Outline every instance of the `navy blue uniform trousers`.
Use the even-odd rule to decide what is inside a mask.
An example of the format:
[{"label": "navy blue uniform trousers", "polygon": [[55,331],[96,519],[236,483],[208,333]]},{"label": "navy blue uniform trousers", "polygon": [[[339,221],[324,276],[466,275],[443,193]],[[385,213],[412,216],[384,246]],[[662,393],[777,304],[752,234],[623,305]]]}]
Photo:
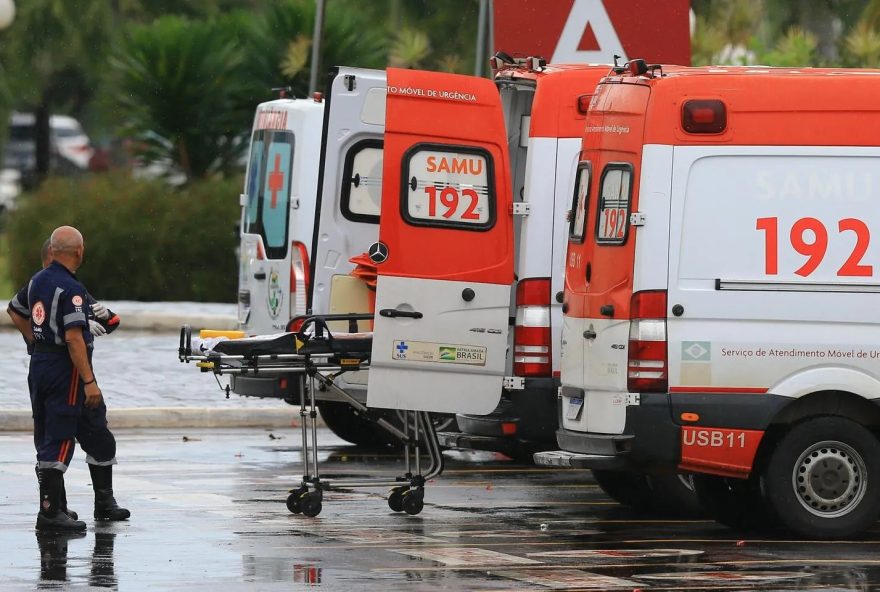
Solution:
[{"label": "navy blue uniform trousers", "polygon": [[110,465],[115,463],[116,445],[115,438],[107,426],[106,407],[103,401],[95,408],[84,407],[85,396],[83,382],[69,356],[66,352],[35,352],[31,358],[28,380],[29,384],[34,424],[34,440],[39,468],[66,471],[75,450],[75,441],[79,442],[86,454],[88,464]]}]

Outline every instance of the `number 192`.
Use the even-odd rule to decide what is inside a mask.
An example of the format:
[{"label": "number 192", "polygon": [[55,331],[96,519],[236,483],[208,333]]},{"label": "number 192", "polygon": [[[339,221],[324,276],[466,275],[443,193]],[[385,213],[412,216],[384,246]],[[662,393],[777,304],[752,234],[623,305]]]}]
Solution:
[{"label": "number 192", "polygon": [[[821,220],[811,217],[807,217],[796,220],[790,229],[789,238],[792,249],[808,259],[794,273],[803,277],[808,277],[820,266],[827,253],[829,242],[829,232]],[[873,273],[873,266],[860,263],[870,245],[870,230],[863,221],[853,218],[847,218],[838,221],[838,234],[850,231],[856,233],[856,242],[850,255],[837,272],[838,277],[871,277]],[[765,232],[765,275],[779,275],[779,225],[777,217],[757,218],[756,230]]]}]

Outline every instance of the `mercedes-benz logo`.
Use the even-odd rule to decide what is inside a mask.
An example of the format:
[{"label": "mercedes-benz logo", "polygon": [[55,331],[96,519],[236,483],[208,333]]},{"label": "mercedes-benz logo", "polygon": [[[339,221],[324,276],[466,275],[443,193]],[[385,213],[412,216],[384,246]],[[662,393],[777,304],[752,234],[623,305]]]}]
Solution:
[{"label": "mercedes-benz logo", "polygon": [[380,241],[371,245],[368,251],[368,255],[373,262],[377,264],[381,264],[387,260],[389,254],[387,245]]}]

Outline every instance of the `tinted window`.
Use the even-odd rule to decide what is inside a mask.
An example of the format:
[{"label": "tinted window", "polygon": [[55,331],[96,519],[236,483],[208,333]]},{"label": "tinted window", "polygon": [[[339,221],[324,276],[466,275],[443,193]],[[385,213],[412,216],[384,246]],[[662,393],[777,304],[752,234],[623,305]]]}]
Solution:
[{"label": "tinted window", "polygon": [[287,236],[289,216],[289,205],[294,149],[294,136],[290,131],[268,130],[256,130],[252,140],[246,189],[248,198],[245,211],[243,232],[261,235],[268,259],[284,259],[287,254]]},{"label": "tinted window", "polygon": [[381,208],[383,153],[383,142],[378,140],[365,140],[354,145],[347,153],[344,168],[341,202],[342,213],[347,218],[354,221],[373,223],[378,223]]},{"label": "tinted window", "polygon": [[590,163],[586,162],[578,165],[575,189],[572,205],[569,233],[570,240],[578,242],[583,242],[585,231],[586,216],[588,205],[589,193],[591,178],[591,168]]},{"label": "tinted window", "polygon": [[401,205],[403,217],[411,224],[435,226],[451,226],[465,229],[484,230],[492,227],[495,220],[495,200],[493,184],[493,167],[491,158],[485,150],[464,147],[437,145],[417,145],[408,151],[404,158],[404,169]]},{"label": "tinted window", "polygon": [[628,235],[632,169],[630,165],[616,163],[607,165],[604,170],[600,186],[596,232],[596,239],[599,244],[624,244]]}]

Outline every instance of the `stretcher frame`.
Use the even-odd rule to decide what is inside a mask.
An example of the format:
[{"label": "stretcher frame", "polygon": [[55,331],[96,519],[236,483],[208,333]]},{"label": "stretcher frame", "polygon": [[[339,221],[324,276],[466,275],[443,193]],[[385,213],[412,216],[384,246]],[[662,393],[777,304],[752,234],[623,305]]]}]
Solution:
[{"label": "stretcher frame", "polygon": [[[369,369],[371,351],[363,350],[346,352],[351,357],[341,357],[339,351],[332,351],[332,340],[340,338],[330,331],[327,322],[347,321],[350,333],[356,333],[358,321],[374,319],[373,314],[337,314],[308,316],[295,319],[287,326],[294,326],[301,320],[300,330],[293,332],[297,353],[254,353],[248,354],[194,353],[192,349],[192,330],[188,324],[181,328],[178,355],[180,362],[193,362],[204,372],[211,372],[217,376],[228,375],[253,376],[278,374],[295,375],[300,382],[300,407],[303,466],[303,474],[299,486],[288,493],[287,506],[292,513],[316,517],[321,511],[324,491],[376,487],[392,487],[388,500],[389,507],[396,512],[403,511],[412,515],[420,513],[424,504],[424,489],[427,482],[443,472],[443,460],[438,437],[428,412],[400,409],[403,413],[402,431],[382,417],[372,418],[371,410],[334,383],[335,378],[347,372]],[[390,478],[351,480],[328,479],[321,477],[318,458],[316,388],[331,390],[402,443],[406,473]],[[422,442],[431,463],[423,474],[421,459]],[[308,381],[308,403],[306,399],[306,381]],[[229,394],[229,385],[224,391]]]}]

